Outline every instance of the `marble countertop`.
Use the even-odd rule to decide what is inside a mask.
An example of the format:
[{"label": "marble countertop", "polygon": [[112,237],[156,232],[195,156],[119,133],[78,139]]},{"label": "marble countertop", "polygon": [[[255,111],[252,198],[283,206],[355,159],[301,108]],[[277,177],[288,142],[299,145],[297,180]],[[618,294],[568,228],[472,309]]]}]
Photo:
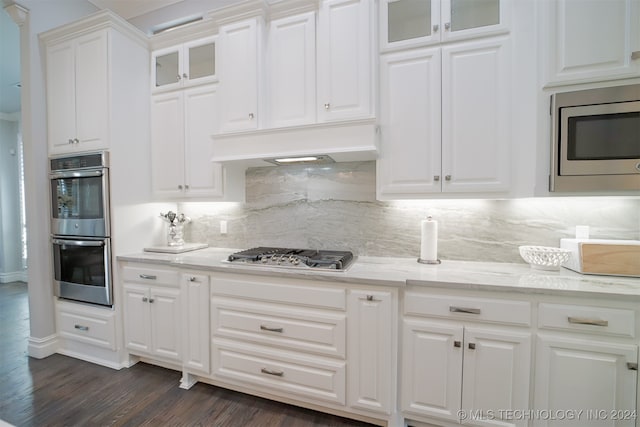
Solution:
[{"label": "marble countertop", "polygon": [[207,248],[179,254],[144,252],[117,256],[118,261],[142,262],[211,271],[269,276],[292,277],[325,281],[400,287],[409,286],[445,287],[455,289],[466,289],[487,290],[528,293],[540,293],[574,295],[579,294],[595,296],[640,297],[640,278],[610,276],[584,275],[563,268],[558,271],[546,271],[531,269],[528,264],[455,261],[444,260],[438,265],[422,265],[414,258],[369,257],[361,256],[345,271],[323,271],[304,269],[250,266],[225,262],[228,255],[239,250],[226,248]]}]

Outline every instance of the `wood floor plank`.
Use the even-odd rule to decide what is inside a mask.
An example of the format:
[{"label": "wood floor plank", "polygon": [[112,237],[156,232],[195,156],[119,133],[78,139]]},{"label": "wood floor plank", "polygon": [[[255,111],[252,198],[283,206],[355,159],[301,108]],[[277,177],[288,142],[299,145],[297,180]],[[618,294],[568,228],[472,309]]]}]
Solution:
[{"label": "wood floor plank", "polygon": [[0,419],[19,427],[116,426],[129,427],[148,426],[283,427],[364,427],[368,424],[276,402],[200,383],[188,390],[179,389],[180,372],[140,363],[128,369],[115,370],[57,354],[40,360],[27,357],[27,348],[29,332],[28,315],[27,285],[20,282],[0,284]]}]

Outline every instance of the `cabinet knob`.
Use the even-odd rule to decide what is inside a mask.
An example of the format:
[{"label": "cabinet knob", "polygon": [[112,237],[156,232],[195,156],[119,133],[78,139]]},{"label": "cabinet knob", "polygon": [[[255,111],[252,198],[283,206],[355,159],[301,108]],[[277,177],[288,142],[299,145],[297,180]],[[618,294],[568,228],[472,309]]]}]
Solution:
[{"label": "cabinet knob", "polygon": [[476,344],[474,343],[469,343],[468,346],[469,349],[474,350],[476,349]]},{"label": "cabinet knob", "polygon": [[189,189],[189,185],[187,184],[184,186],[185,190],[188,190]]},{"label": "cabinet knob", "polygon": [[75,138],[74,141],[74,143],[78,144],[80,142],[78,138]]},{"label": "cabinet knob", "polygon": [[178,73],[177,77],[177,81],[180,81],[181,79],[181,77]]},{"label": "cabinet knob", "polygon": [[631,60],[635,60],[640,59],[640,51],[635,51],[631,53]]},{"label": "cabinet knob", "polygon": [[149,303],[154,303],[155,300],[153,298],[149,298]]},{"label": "cabinet knob", "polygon": [[143,297],[142,300],[144,302],[148,302],[148,298],[147,297]]},{"label": "cabinet knob", "polygon": [[181,190],[183,189],[183,186],[182,185],[178,185],[178,189]]},{"label": "cabinet knob", "polygon": [[446,31],[450,30],[451,25],[450,22],[448,22],[444,24],[445,30],[448,30]]},{"label": "cabinet knob", "polygon": [[638,369],[638,363],[627,362],[627,367],[629,370],[633,370],[637,371]]},{"label": "cabinet knob", "polygon": [[249,119],[252,119],[250,120],[254,119],[254,113],[249,113]]},{"label": "cabinet knob", "polygon": [[461,347],[461,341],[456,340],[455,342],[454,340],[454,347],[459,348]]},{"label": "cabinet knob", "polygon": [[440,177],[439,175],[435,175],[433,178],[434,181],[440,181]]},{"label": "cabinet knob", "polygon": [[185,73],[183,73],[182,77],[186,79],[188,78],[188,75]]},{"label": "cabinet knob", "polygon": [[437,24],[433,25],[433,33],[434,33],[438,32],[439,28],[439,26],[440,25]]},{"label": "cabinet knob", "polygon": [[72,139],[68,139],[68,143],[71,144],[75,143],[74,142],[74,140]]},{"label": "cabinet knob", "polygon": [[327,110],[327,112],[330,108],[330,103],[325,103],[324,106],[325,110]]},{"label": "cabinet knob", "polygon": [[452,177],[451,175],[446,175],[445,178],[446,181],[451,181]]},{"label": "cabinet knob", "polygon": [[188,280],[191,282],[197,282],[197,278],[194,276],[190,276]]}]

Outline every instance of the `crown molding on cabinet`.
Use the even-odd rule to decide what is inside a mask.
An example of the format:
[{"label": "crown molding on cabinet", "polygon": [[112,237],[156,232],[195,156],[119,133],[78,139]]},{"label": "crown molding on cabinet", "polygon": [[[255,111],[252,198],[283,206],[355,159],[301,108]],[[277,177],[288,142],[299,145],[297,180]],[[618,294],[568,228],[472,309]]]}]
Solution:
[{"label": "crown molding on cabinet", "polygon": [[245,0],[245,1],[208,12],[208,13],[204,15],[209,17],[214,21],[216,26],[223,25],[255,17],[262,17],[264,20],[269,14],[269,4],[264,0]]},{"label": "crown molding on cabinet", "polygon": [[149,48],[149,40],[146,34],[116,14],[107,9],[105,9],[88,16],[78,21],[41,33],[38,37],[46,44],[56,43],[72,39],[82,34],[102,29],[112,28],[119,31],[145,48]]}]

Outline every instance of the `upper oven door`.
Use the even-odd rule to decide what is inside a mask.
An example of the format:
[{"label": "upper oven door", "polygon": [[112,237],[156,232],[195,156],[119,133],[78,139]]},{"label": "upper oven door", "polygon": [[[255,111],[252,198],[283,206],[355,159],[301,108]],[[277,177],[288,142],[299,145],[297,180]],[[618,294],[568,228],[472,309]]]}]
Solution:
[{"label": "upper oven door", "polygon": [[615,175],[636,174],[640,173],[640,101],[626,102],[561,108],[560,131],[560,168],[559,175],[563,176],[608,175]]},{"label": "upper oven door", "polygon": [[105,237],[110,235],[109,224],[109,211],[108,168],[97,168],[78,171],[70,171],[54,172],[50,174],[52,211],[51,233],[56,235]]}]

